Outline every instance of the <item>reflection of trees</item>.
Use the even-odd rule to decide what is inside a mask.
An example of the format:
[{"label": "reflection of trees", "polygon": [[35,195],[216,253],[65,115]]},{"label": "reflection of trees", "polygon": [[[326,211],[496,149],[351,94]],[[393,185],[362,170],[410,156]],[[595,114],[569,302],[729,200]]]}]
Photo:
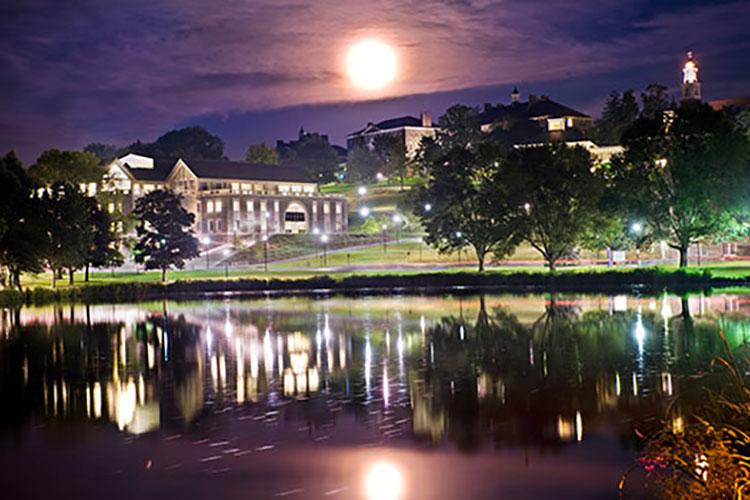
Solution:
[{"label": "reflection of trees", "polygon": [[[639,309],[615,313],[604,310],[581,311],[575,306],[552,297],[540,318],[530,324],[522,324],[513,313],[505,309],[487,311],[482,300],[476,321],[469,325],[459,317],[447,317],[428,332],[435,354],[435,362],[429,366],[425,379],[438,399],[432,408],[443,408],[447,414],[448,436],[463,448],[476,447],[480,435],[490,432],[498,443],[509,441],[547,445],[580,438],[600,425],[615,425],[624,437],[632,435],[632,427],[640,422],[664,417],[678,395],[681,399],[675,407],[683,411],[700,397],[700,389],[680,382],[680,378],[708,366],[713,355],[720,352],[716,325],[708,322],[685,322],[682,316],[666,322],[654,312],[644,313]],[[621,413],[629,415],[629,419],[622,419]]]}]

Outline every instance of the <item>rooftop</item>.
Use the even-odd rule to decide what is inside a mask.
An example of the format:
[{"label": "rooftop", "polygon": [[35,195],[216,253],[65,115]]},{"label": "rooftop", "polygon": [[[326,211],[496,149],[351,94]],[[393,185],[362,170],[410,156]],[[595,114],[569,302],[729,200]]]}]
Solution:
[{"label": "rooftop", "polygon": [[[199,160],[181,159],[199,179],[215,179],[292,182],[313,183],[317,181],[303,168],[298,166],[252,163],[246,162],[222,160]],[[128,171],[135,179],[150,182],[165,181],[179,159],[155,159],[153,168],[138,168],[125,163],[124,165]]]}]

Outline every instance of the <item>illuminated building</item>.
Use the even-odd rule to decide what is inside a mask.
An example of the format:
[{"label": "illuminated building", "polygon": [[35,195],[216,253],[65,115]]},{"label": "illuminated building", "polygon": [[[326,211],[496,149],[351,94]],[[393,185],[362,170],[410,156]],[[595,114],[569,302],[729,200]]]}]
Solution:
[{"label": "illuminated building", "polygon": [[306,233],[316,229],[325,233],[343,233],[347,231],[347,203],[344,197],[319,194],[316,181],[307,171],[299,167],[258,164],[219,160],[157,159],[135,154],[128,154],[111,162],[107,167],[103,190],[122,194],[120,201],[108,204],[110,212],[119,211],[126,214],[132,210],[138,198],[157,189],[168,189],[182,195],[184,207],[195,215],[195,231],[200,236],[206,236],[215,241],[226,241],[235,236],[248,237],[281,233]]},{"label": "illuminated building", "polygon": [[682,69],[683,77],[682,85],[681,100],[701,100],[701,85],[698,77],[699,67],[696,61],[694,60],[692,51],[687,52],[687,59]]}]

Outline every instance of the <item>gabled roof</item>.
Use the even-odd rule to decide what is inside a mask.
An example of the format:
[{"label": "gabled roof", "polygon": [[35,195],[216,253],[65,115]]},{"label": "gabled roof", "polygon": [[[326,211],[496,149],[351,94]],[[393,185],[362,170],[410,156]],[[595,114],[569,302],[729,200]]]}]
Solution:
[{"label": "gabled roof", "polygon": [[183,161],[198,178],[213,179],[225,179],[291,182],[313,183],[317,181],[302,167],[287,165],[264,164],[222,160],[193,160],[183,159]]},{"label": "gabled roof", "polygon": [[375,132],[381,130],[395,129],[405,127],[423,127],[421,118],[406,115],[408,116],[405,116],[389,119],[376,123],[369,123],[366,127],[355,132],[350,133],[349,136],[359,135],[366,132]]},{"label": "gabled roof", "polygon": [[545,97],[532,101],[513,103],[509,105],[499,105],[490,107],[479,115],[480,124],[485,125],[508,119],[511,120],[529,120],[549,117],[550,118],[575,117],[582,118],[590,118],[590,116]]},{"label": "gabled roof", "polygon": [[163,182],[167,177],[173,168],[176,162],[175,160],[165,159],[154,159],[153,168],[137,168],[133,167],[126,162],[123,166],[131,176],[137,180],[147,182]]}]

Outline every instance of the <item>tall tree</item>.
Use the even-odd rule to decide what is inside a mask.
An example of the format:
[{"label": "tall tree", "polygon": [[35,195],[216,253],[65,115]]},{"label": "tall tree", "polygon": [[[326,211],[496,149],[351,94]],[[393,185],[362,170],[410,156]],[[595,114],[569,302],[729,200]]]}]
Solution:
[{"label": "tall tree", "polygon": [[185,262],[199,255],[197,240],[194,236],[191,227],[194,221],[194,215],[186,210],[182,205],[182,196],[168,191],[156,190],[137,200],[134,213],[138,221],[137,229],[138,241],[134,248],[136,262],[145,264],[146,269],[160,269],[162,273],[162,281],[166,281],[167,270],[172,267],[179,269],[184,268]]},{"label": "tall tree", "polygon": [[638,105],[633,90],[627,90],[622,93],[615,90],[611,92],[603,108],[601,118],[595,123],[594,130],[594,137],[597,143],[602,144],[619,144],[624,130],[632,124],[637,119],[639,111]]},{"label": "tall tree", "polygon": [[70,151],[64,151],[53,149],[45,151],[40,155],[35,164],[28,169],[29,175],[39,183],[43,185],[70,183],[75,185],[93,183],[99,183],[104,173],[97,156],[90,152]]},{"label": "tall tree", "polygon": [[8,271],[8,285],[21,289],[20,275],[25,272],[36,273],[41,272],[43,268],[43,256],[46,250],[46,225],[34,184],[13,151],[0,158],[0,266],[4,266]]},{"label": "tall tree", "polygon": [[124,261],[123,256],[117,248],[119,241],[109,213],[102,209],[94,198],[87,198],[87,213],[88,221],[92,234],[90,241],[91,245],[87,253],[87,261],[85,265],[85,281],[89,282],[89,271],[90,267],[98,268],[112,266],[120,266]]},{"label": "tall tree", "polygon": [[380,159],[385,171],[383,172],[388,176],[399,176],[401,189],[403,191],[407,167],[407,159],[404,141],[398,136],[386,134],[381,134],[376,136],[373,142],[374,151]]},{"label": "tall tree", "polygon": [[338,156],[335,149],[330,145],[326,137],[317,133],[309,133],[301,132],[298,140],[287,143],[280,143],[277,149],[279,154],[281,164],[299,165],[305,168],[320,183],[334,182],[336,172],[338,168]]},{"label": "tall tree", "polygon": [[624,157],[612,164],[618,191],[626,195],[631,209],[650,224],[656,235],[680,252],[680,267],[688,266],[688,250],[691,245],[703,241],[740,238],[747,233],[747,203],[750,196],[750,169],[748,165],[748,140],[727,116],[702,103],[689,101],[682,104],[676,112],[673,120],[666,121],[660,116],[640,118],[625,135],[623,143],[626,149]]},{"label": "tall tree", "polygon": [[[447,140],[430,141],[426,143],[420,156],[421,168],[428,174],[426,184],[417,191],[415,211],[419,216],[427,233],[426,241],[442,251],[451,251],[469,246],[475,250],[479,272],[484,270],[487,254],[494,253],[498,258],[510,254],[516,246],[520,238],[519,203],[516,191],[499,174],[503,159],[503,150],[499,144],[472,133],[474,128],[470,120],[462,119],[457,121],[455,127],[456,135],[446,136]],[[470,108],[461,108],[461,112],[471,113]],[[466,125],[473,129],[468,131],[463,129]],[[461,136],[465,142],[458,141]]]},{"label": "tall tree", "polygon": [[68,271],[70,284],[74,284],[74,275],[75,271],[85,266],[88,260],[88,253],[93,241],[93,231],[89,221],[89,213],[87,197],[83,195],[77,186],[68,183],[64,184],[54,184],[46,190],[42,196],[42,204],[47,224],[48,247],[45,256],[49,267],[53,274],[53,287],[58,275],[64,270]]},{"label": "tall tree", "polygon": [[675,107],[675,103],[669,96],[667,87],[660,84],[649,84],[641,94],[642,110],[641,115],[649,119],[654,119],[661,118],[663,111]]},{"label": "tall tree", "polygon": [[125,148],[123,153],[133,153],[162,158],[209,159],[224,159],[224,143],[220,137],[212,134],[202,127],[194,126],[171,131],[161,136],[153,143],[142,143],[138,141]]},{"label": "tall tree", "polygon": [[251,144],[248,149],[245,155],[245,161],[253,163],[270,164],[279,164],[279,153],[273,148],[263,143]]},{"label": "tall tree", "polygon": [[381,167],[382,163],[378,155],[365,146],[357,144],[349,151],[347,159],[347,172],[349,180],[353,182],[369,182],[373,180]]},{"label": "tall tree", "polygon": [[598,220],[601,197],[605,194],[606,185],[604,179],[593,172],[593,164],[589,153],[581,147],[572,148],[562,144],[524,148],[510,153],[502,174],[508,186],[512,186],[524,197],[523,208],[524,239],[543,256],[551,271],[555,271],[559,260],[571,254]]}]

